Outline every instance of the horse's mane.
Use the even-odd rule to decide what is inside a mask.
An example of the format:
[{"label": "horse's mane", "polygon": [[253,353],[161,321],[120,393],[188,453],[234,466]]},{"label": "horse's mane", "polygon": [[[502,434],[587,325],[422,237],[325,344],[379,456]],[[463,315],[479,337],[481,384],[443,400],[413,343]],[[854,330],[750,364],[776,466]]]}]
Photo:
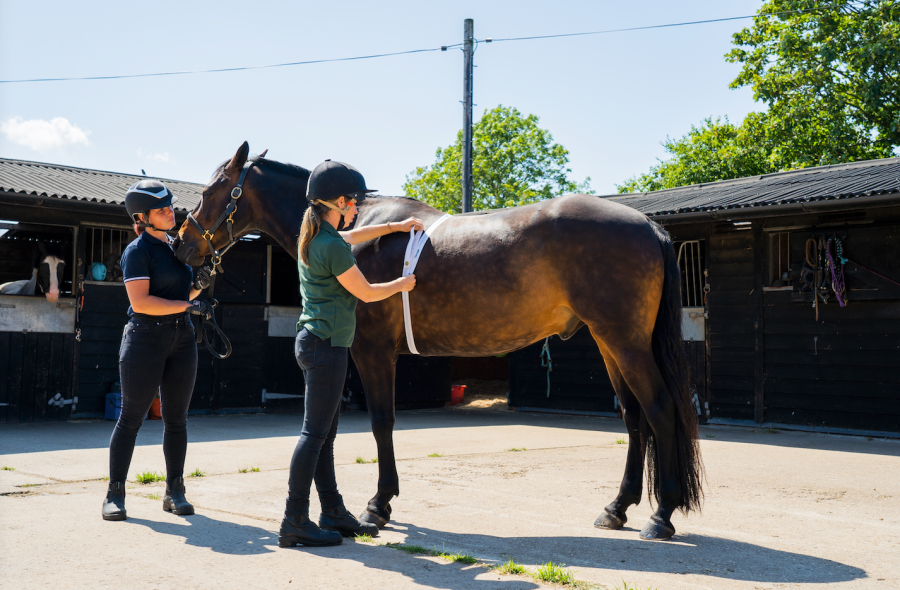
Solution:
[{"label": "horse's mane", "polygon": [[286,175],[307,177],[311,174],[309,170],[300,166],[289,163],[285,163],[256,156],[251,156],[249,159],[262,169],[266,169]]}]

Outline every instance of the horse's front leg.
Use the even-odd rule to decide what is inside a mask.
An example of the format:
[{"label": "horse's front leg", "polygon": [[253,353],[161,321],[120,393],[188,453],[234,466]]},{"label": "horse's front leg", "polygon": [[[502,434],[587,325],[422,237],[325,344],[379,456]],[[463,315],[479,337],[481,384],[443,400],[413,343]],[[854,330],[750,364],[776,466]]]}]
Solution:
[{"label": "horse's front leg", "polygon": [[377,444],[379,476],[377,493],[369,502],[366,509],[360,516],[359,521],[372,523],[382,528],[389,522],[391,513],[390,500],[399,494],[399,477],[397,471],[393,443],[393,431],[395,422],[394,399],[394,389],[396,358],[394,347],[383,346],[367,346],[361,351],[355,345],[353,357],[363,383],[372,429]]}]

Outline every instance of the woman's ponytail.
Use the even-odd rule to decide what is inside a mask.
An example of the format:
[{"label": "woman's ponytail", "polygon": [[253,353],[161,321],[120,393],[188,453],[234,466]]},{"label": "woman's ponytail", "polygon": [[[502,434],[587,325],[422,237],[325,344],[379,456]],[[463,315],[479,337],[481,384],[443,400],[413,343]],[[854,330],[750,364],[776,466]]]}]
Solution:
[{"label": "woman's ponytail", "polygon": [[322,221],[320,211],[321,206],[310,203],[306,210],[302,221],[300,233],[298,240],[298,247],[299,257],[303,264],[308,266],[309,261],[308,256],[310,243],[319,233]]}]

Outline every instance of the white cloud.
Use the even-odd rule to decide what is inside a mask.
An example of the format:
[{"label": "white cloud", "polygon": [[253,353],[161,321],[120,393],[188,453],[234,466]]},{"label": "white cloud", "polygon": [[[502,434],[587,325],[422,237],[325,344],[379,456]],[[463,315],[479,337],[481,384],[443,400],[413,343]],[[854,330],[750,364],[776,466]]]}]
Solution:
[{"label": "white cloud", "polygon": [[168,152],[155,153],[153,154],[149,153],[145,153],[142,149],[137,149],[137,155],[149,161],[165,163],[169,162],[171,158]]},{"label": "white cloud", "polygon": [[90,145],[88,138],[89,132],[84,130],[69,122],[66,118],[56,117],[48,121],[40,119],[24,120],[19,117],[15,117],[8,120],[0,122],[0,131],[11,141],[28,147],[36,151],[41,151],[75,145]]}]

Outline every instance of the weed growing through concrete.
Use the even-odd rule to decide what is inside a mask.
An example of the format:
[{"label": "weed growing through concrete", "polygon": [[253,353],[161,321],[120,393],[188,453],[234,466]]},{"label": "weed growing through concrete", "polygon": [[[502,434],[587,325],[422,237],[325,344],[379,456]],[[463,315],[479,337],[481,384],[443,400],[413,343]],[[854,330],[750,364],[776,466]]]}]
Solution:
[{"label": "weed growing through concrete", "polygon": [[109,476],[105,476],[100,478],[101,481],[109,481]]},{"label": "weed growing through concrete", "polygon": [[147,471],[143,472],[138,472],[135,477],[137,482],[145,485],[153,483],[160,481],[165,481],[165,476],[155,471]]},{"label": "weed growing through concrete", "polygon": [[538,580],[565,585],[575,584],[574,574],[562,564],[555,564],[551,561],[544,564],[537,569],[533,577]]},{"label": "weed growing through concrete", "polygon": [[495,568],[498,573],[512,575],[521,575],[526,573],[526,568],[516,562],[511,557]]},{"label": "weed growing through concrete", "polygon": [[205,472],[201,471],[199,468],[195,468],[195,470],[189,474],[189,477],[202,477],[206,475]]},{"label": "weed growing through concrete", "polygon": [[775,434],[781,432],[776,428],[769,427],[764,429],[763,428],[763,432],[769,434]]},{"label": "weed growing through concrete", "polygon": [[361,457],[362,456],[357,456],[356,461],[359,464],[375,463],[379,462],[377,457],[373,459],[369,460],[367,460]]},{"label": "weed growing through concrete", "polygon": [[36,487],[40,485],[41,484],[27,483],[19,486],[18,487],[26,488],[31,487]]},{"label": "weed growing through concrete", "polygon": [[260,472],[260,467],[256,466],[258,467],[253,467],[249,470],[252,472]]},{"label": "weed growing through concrete", "polygon": [[[630,585],[626,582],[623,579],[622,585],[621,587],[617,585],[614,589],[615,590],[640,590],[639,586],[634,585],[634,586]],[[650,588],[648,586],[647,590],[654,590],[656,589]]]},{"label": "weed growing through concrete", "polygon": [[436,453],[429,454],[428,457],[438,458],[439,457],[443,457],[443,453],[435,452]]},{"label": "weed growing through concrete", "polygon": [[412,554],[429,554],[432,552],[424,547],[420,545],[414,544],[392,543],[386,543],[385,546],[390,548],[400,550]]},{"label": "weed growing through concrete", "polygon": [[622,444],[626,444],[627,442],[625,438],[617,438],[615,442],[620,445]]},{"label": "weed growing through concrete", "polygon": [[159,494],[153,493],[147,495],[148,498],[154,500],[160,500],[160,498]]},{"label": "weed growing through concrete", "polygon": [[455,553],[447,553],[444,549],[438,550],[435,545],[431,550],[421,545],[413,544],[391,543],[386,543],[385,546],[390,548],[397,549],[412,554],[429,555],[442,558],[451,562],[458,562],[468,564],[473,564],[477,563],[477,559],[469,553],[460,551]]},{"label": "weed growing through concrete", "polygon": [[239,473],[247,473],[249,469],[249,468],[244,467],[246,468],[239,468]]},{"label": "weed growing through concrete", "polygon": [[523,447],[521,448],[513,448],[507,449],[507,451],[514,452],[519,452],[526,451],[527,449]]},{"label": "weed growing through concrete", "polygon": [[716,437],[715,435],[709,434],[705,434],[705,438],[710,439],[715,439]]},{"label": "weed growing through concrete", "polygon": [[374,539],[371,535],[365,534],[358,534],[354,536],[354,541],[358,542],[367,543],[373,543]]},{"label": "weed growing through concrete", "polygon": [[14,471],[15,469],[14,467],[8,466],[4,466],[3,465],[2,470],[10,471]]}]

